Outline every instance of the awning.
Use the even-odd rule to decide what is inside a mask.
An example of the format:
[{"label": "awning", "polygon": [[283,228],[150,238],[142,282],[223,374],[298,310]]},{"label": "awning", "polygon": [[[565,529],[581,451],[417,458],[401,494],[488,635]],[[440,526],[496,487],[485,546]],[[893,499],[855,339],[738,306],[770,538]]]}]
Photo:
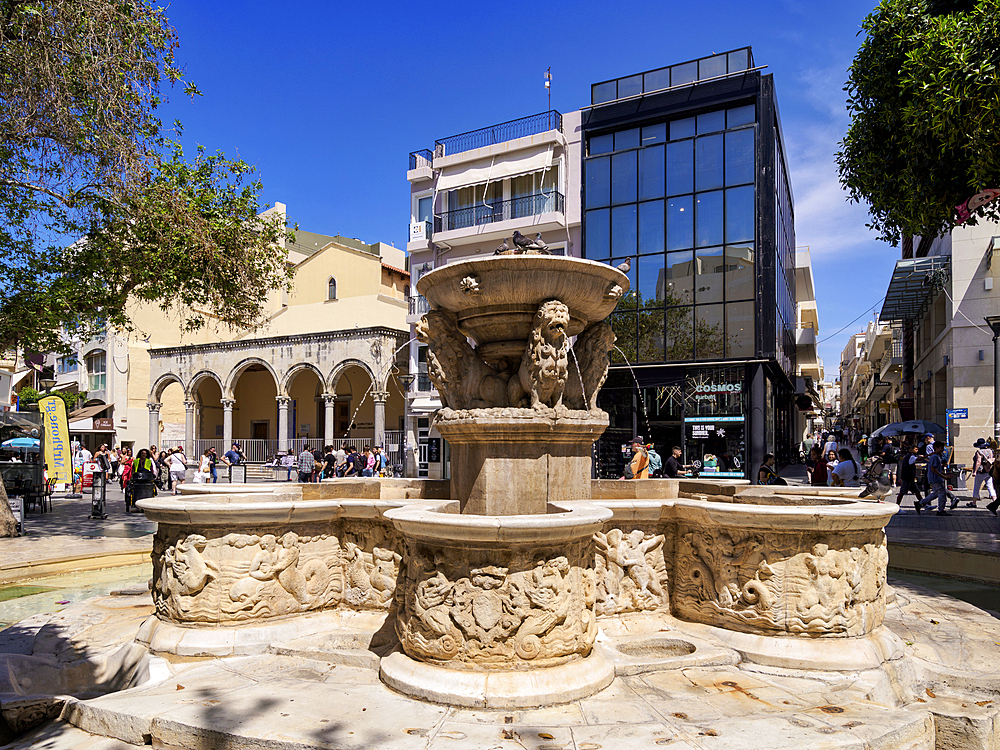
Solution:
[{"label": "awning", "polygon": [[408,413],[412,415],[431,413],[441,408],[442,405],[438,398],[415,398],[408,407]]},{"label": "awning", "polygon": [[931,274],[941,270],[950,275],[950,256],[930,256],[897,261],[893,273],[879,318],[882,323],[912,321],[921,318],[938,287],[931,281]]},{"label": "awning", "polygon": [[[99,422],[96,418],[109,410],[113,410],[113,404],[98,404],[81,408],[69,415],[69,430],[73,433],[87,433],[91,432],[111,434],[115,432],[113,422],[109,417],[105,419],[106,425],[95,424],[95,420]],[[110,411],[108,417],[112,416]]]},{"label": "awning", "polygon": [[437,191],[445,191],[460,187],[469,186],[540,171],[552,167],[553,150],[550,144],[533,149],[525,150],[516,154],[506,155],[500,161],[493,158],[485,159],[445,168],[439,177],[436,186]]},{"label": "awning", "polygon": [[85,406],[69,414],[69,420],[72,421],[90,418],[97,416],[106,410],[112,408],[113,405],[109,404],[96,404],[98,405]]}]

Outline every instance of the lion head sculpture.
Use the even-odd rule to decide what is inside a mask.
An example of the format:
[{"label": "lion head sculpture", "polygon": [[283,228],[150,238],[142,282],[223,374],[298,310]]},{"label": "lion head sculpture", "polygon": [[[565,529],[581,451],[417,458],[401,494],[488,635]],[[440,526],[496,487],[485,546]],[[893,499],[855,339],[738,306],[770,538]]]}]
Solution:
[{"label": "lion head sculpture", "polygon": [[548,300],[540,305],[535,315],[532,328],[518,373],[508,381],[508,399],[511,406],[547,407],[558,408],[562,406],[563,389],[566,383],[568,371],[568,341],[566,330],[570,323],[569,307],[558,300]]}]

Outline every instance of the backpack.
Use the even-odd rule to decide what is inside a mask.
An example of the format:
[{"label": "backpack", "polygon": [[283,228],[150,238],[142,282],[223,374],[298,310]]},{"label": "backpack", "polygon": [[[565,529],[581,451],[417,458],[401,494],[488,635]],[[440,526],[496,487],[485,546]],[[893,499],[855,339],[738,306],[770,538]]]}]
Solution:
[{"label": "backpack", "polygon": [[649,468],[651,473],[658,472],[662,469],[662,460],[659,454],[655,450],[651,449],[648,452]]}]

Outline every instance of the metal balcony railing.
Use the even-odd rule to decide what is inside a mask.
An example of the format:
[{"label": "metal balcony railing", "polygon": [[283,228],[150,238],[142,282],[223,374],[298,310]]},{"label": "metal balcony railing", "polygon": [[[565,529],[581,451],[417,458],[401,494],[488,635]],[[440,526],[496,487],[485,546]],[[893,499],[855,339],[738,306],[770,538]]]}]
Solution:
[{"label": "metal balcony railing", "polygon": [[563,195],[555,191],[519,197],[504,201],[497,201],[487,204],[474,205],[441,213],[435,217],[434,231],[439,232],[460,229],[514,219],[539,215],[550,212],[564,213],[565,200]]},{"label": "metal balcony railing", "polygon": [[427,299],[421,295],[411,295],[408,299],[408,307],[409,315],[422,315],[430,311],[430,305]]},{"label": "metal balcony railing", "polygon": [[432,166],[433,156],[434,156],[432,151],[428,149],[422,149],[409,153],[409,164],[408,169],[411,170],[425,166],[429,167]]},{"label": "metal balcony railing", "polygon": [[416,389],[420,392],[428,392],[434,389],[434,387],[429,376],[425,373],[418,373],[416,383]]},{"label": "metal balcony railing", "polygon": [[553,130],[562,131],[562,115],[553,109],[542,113],[498,124],[435,141],[434,157],[441,157],[467,151]]}]

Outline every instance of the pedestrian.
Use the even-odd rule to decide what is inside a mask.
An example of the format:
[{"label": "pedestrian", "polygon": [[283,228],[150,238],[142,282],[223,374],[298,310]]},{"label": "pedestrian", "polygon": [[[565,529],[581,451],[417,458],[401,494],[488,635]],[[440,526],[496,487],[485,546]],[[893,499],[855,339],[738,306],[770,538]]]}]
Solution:
[{"label": "pedestrian", "polygon": [[987,495],[991,501],[985,506],[995,512],[996,507],[993,502],[997,500],[996,487],[991,473],[994,465],[995,455],[984,438],[979,438],[974,445],[976,449],[973,460],[973,471],[974,481],[973,498],[969,505],[971,507],[977,507],[977,502],[981,496],[981,489],[985,486]]},{"label": "pedestrian", "polygon": [[826,440],[822,449],[823,455],[828,456],[832,451],[835,455],[840,448],[839,442],[832,433]]},{"label": "pedestrian", "polygon": [[827,460],[819,447],[813,447],[812,452],[813,460],[814,464],[810,476],[810,482],[811,486],[827,486],[829,479],[829,469]]},{"label": "pedestrian", "polygon": [[658,477],[661,475],[662,467],[662,459],[659,454],[655,451],[654,444],[650,443],[645,446],[647,455],[649,462],[649,473],[650,477]]},{"label": "pedestrian", "polygon": [[941,443],[933,443],[933,452],[927,459],[927,478],[932,491],[924,498],[923,502],[916,502],[915,507],[918,513],[930,505],[933,499],[938,499],[938,509],[936,515],[941,516],[951,515],[944,510],[948,499],[947,488],[947,479],[942,458],[945,446]]},{"label": "pedestrian", "polygon": [[179,494],[180,485],[186,480],[187,461],[182,445],[173,450],[168,457],[168,464],[170,476],[173,486],[173,495]]},{"label": "pedestrian", "polygon": [[381,446],[376,446],[373,448],[375,461],[374,470],[374,476],[384,476],[386,468],[386,459]]},{"label": "pedestrian", "polygon": [[676,478],[684,473],[681,461],[682,449],[678,446],[673,446],[671,450],[671,454],[663,464],[663,473],[666,478]]},{"label": "pedestrian", "polygon": [[914,495],[918,504],[922,501],[921,493],[916,482],[916,467],[918,459],[920,455],[918,444],[909,444],[909,449],[908,454],[903,456],[900,460],[898,466],[898,474],[900,485],[897,497],[897,504],[902,506],[902,499],[906,494],[911,493]]},{"label": "pedestrian", "polygon": [[349,454],[349,447],[345,442],[334,454],[335,463],[334,464],[334,476],[339,477],[343,477],[346,469],[347,458]]},{"label": "pedestrian", "polygon": [[310,483],[312,480],[312,476],[315,469],[315,458],[307,443],[303,443],[302,449],[298,455],[298,481],[301,483]]},{"label": "pedestrian", "polygon": [[107,476],[109,479],[118,477],[118,470],[121,460],[120,453],[120,449],[116,448],[108,449],[105,445],[106,453],[110,466]]},{"label": "pedestrian", "polygon": [[334,451],[334,446],[329,445],[324,447],[324,453],[322,478],[325,479],[335,478],[336,474],[336,459]]},{"label": "pedestrian", "polygon": [[216,447],[208,447],[210,463],[210,479],[211,483],[217,483],[218,479],[217,469],[217,465],[220,459],[215,448]]},{"label": "pedestrian", "polygon": [[765,454],[763,462],[758,470],[757,479],[757,485],[771,485],[776,484],[778,476],[774,468],[776,461],[775,456],[770,453]]},{"label": "pedestrian", "polygon": [[361,476],[361,472],[363,468],[361,458],[355,446],[350,446],[345,466],[344,476],[350,478],[356,478]]},{"label": "pedestrian", "polygon": [[153,496],[154,492],[153,487],[155,476],[155,462],[153,458],[154,454],[148,449],[143,448],[139,450],[137,457],[133,460],[130,490],[126,498],[126,511],[130,512],[135,506],[137,499],[144,499]]},{"label": "pedestrian", "polygon": [[238,465],[245,462],[245,457],[238,443],[234,442],[230,450],[225,453],[224,456],[230,465]]},{"label": "pedestrian", "polygon": [[160,489],[166,489],[168,492],[172,490],[172,481],[170,476],[170,472],[168,464],[168,451],[162,449],[156,456],[156,469],[157,473],[155,482]]},{"label": "pedestrian", "polygon": [[838,455],[841,460],[837,464],[832,473],[831,478],[832,486],[855,487],[860,487],[860,467],[848,448],[841,448]]},{"label": "pedestrian", "polygon": [[635,436],[630,444],[632,455],[628,463],[626,464],[623,479],[649,479],[648,457],[641,438]]},{"label": "pedestrian", "polygon": [[211,479],[211,447],[205,449],[202,455],[199,459],[199,466],[194,476],[195,483],[208,483]]}]

